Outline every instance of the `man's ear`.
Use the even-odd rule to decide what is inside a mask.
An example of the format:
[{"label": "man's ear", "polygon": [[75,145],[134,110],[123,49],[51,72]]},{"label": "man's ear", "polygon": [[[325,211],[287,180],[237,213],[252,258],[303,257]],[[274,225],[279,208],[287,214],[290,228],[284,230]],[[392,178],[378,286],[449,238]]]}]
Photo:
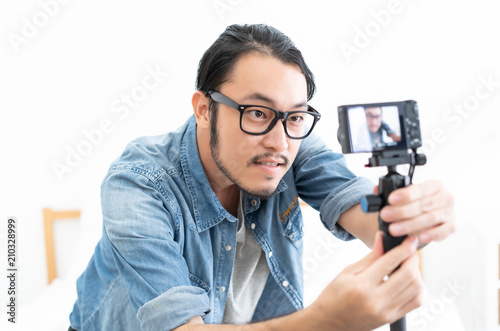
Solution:
[{"label": "man's ear", "polygon": [[197,122],[197,126],[201,129],[206,129],[207,131],[210,127],[209,98],[202,91],[198,90],[193,94],[192,99],[192,104],[195,117]]}]

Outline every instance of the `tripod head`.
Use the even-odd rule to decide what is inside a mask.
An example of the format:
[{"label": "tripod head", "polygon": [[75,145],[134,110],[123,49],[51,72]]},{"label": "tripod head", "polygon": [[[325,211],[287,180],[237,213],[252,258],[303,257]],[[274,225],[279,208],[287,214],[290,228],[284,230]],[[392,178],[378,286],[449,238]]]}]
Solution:
[{"label": "tripod head", "polygon": [[[367,213],[379,211],[388,204],[388,196],[396,189],[411,185],[415,165],[423,165],[427,162],[424,154],[417,154],[415,149],[410,154],[407,149],[403,151],[380,151],[374,152],[366,167],[381,166],[387,166],[388,172],[386,175],[379,178],[379,195],[367,195],[361,199],[361,205],[363,212]],[[394,237],[390,234],[388,229],[389,223],[383,221],[379,216],[379,227],[383,234],[384,251],[386,252],[401,243],[406,236]],[[396,166],[400,164],[410,164],[409,175],[402,175],[397,172]]]},{"label": "tripod head", "polygon": [[417,154],[414,148],[410,154],[407,150],[391,150],[375,151],[369,159],[367,167],[388,166],[389,170],[393,167],[401,164],[420,165],[426,165],[426,156],[423,154]]}]

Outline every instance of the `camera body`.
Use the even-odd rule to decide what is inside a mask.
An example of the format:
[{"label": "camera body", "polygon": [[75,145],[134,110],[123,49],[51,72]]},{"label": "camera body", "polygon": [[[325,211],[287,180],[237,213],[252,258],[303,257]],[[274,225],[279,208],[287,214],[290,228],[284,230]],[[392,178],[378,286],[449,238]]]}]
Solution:
[{"label": "camera body", "polygon": [[422,146],[422,142],[417,102],[413,100],[406,100],[408,101],[365,104],[345,105],[338,107],[339,124],[338,135],[338,139],[342,147],[343,154],[350,153],[373,152],[396,151],[415,149]]}]

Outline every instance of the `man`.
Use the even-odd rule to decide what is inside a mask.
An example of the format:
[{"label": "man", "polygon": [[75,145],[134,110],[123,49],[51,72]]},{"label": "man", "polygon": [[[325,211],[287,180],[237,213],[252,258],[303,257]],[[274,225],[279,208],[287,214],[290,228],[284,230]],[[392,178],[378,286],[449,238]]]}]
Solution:
[{"label": "man", "polygon": [[384,146],[383,132],[385,131],[386,135],[391,138],[395,142],[401,142],[401,136],[397,135],[382,119],[382,109],[379,107],[368,107],[370,108],[365,108],[365,112],[367,124],[369,130],[371,143],[374,149],[376,149]]},{"label": "man", "polygon": [[[77,282],[78,298],[70,318],[72,330],[235,330],[368,330],[397,319],[420,304],[421,288],[416,251],[417,233],[422,243],[443,239],[453,231],[451,212],[452,198],[437,182],[429,182],[395,191],[390,199],[391,206],[381,211],[385,221],[394,222],[391,229],[394,235],[413,234],[403,244],[384,255],[377,229],[377,216],[363,214],[358,203],[360,197],[372,191],[373,186],[368,180],[355,177],[346,167],[343,156],[328,149],[321,140],[310,134],[320,115],[307,104],[315,89],[313,78],[300,53],[289,39],[276,29],[264,25],[234,26],[229,27],[204,54],[198,69],[197,89],[192,98],[194,116],[177,131],[163,136],[140,138],[129,144],[120,158],[113,163],[102,185],[103,235],[87,268]],[[299,197],[321,212],[322,223],[336,236],[343,239],[359,238],[374,250],[371,254],[346,269],[331,283],[311,306],[303,309],[302,240],[302,219],[298,201]]]}]

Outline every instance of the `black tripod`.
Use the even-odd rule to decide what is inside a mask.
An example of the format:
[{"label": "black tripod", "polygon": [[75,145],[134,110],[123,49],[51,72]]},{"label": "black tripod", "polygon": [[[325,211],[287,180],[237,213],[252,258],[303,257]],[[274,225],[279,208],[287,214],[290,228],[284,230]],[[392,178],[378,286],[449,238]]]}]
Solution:
[{"label": "black tripod", "polygon": [[[374,152],[367,166],[388,166],[388,174],[379,178],[379,195],[368,195],[362,198],[361,203],[362,210],[366,213],[378,211],[388,204],[388,197],[390,193],[399,188],[405,187],[411,184],[413,174],[415,165],[423,165],[427,162],[425,155],[416,153],[414,149],[412,154],[405,151],[390,152],[384,151],[378,152]],[[379,213],[378,221],[380,230],[383,232],[383,243],[384,253],[400,244],[407,236],[394,237],[390,234],[388,228],[390,223],[382,221]],[[390,325],[390,331],[406,331],[406,319],[404,315],[403,317]],[[409,174],[405,176],[400,174],[396,170],[396,165],[410,163]]]}]

